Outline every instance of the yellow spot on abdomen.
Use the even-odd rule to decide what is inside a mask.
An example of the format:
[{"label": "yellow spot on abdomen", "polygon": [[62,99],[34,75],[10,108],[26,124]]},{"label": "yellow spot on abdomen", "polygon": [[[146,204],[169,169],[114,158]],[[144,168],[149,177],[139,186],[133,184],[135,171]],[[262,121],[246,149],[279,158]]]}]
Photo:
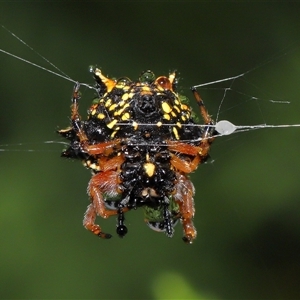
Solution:
[{"label": "yellow spot on abdomen", "polygon": [[127,100],[129,98],[129,94],[127,93],[126,93],[122,95],[122,100]]},{"label": "yellow spot on abdomen", "polygon": [[164,114],[163,117],[164,119],[169,120],[171,119],[169,114]]},{"label": "yellow spot on abdomen", "polygon": [[172,129],[175,137],[178,141],[179,139],[179,135],[177,130],[174,126]]},{"label": "yellow spot on abdomen", "polygon": [[143,166],[144,169],[146,174],[147,174],[148,177],[152,177],[154,175],[155,171],[155,165],[153,163],[147,162],[149,163],[145,163]]},{"label": "yellow spot on abdomen", "polygon": [[129,120],[130,118],[130,114],[127,112],[123,114],[121,118],[123,121]]},{"label": "yellow spot on abdomen", "polygon": [[173,110],[172,109],[168,103],[167,102],[163,102],[162,104],[162,108],[165,113],[169,113]]},{"label": "yellow spot on abdomen", "polygon": [[105,107],[107,107],[111,106],[112,99],[111,101],[111,99],[107,99],[107,101],[105,103]]},{"label": "yellow spot on abdomen", "polygon": [[138,125],[138,123],[134,121],[132,124],[132,125],[135,131],[136,129],[137,131]]},{"label": "yellow spot on abdomen", "polygon": [[97,118],[102,120],[103,118],[104,120],[105,116],[103,113],[99,113],[97,116]]},{"label": "yellow spot on abdomen", "polygon": [[116,109],[117,105],[118,104],[113,104],[109,107],[109,111],[114,111]]},{"label": "yellow spot on abdomen", "polygon": [[117,121],[116,119],[107,124],[107,127],[111,129],[116,125]]}]

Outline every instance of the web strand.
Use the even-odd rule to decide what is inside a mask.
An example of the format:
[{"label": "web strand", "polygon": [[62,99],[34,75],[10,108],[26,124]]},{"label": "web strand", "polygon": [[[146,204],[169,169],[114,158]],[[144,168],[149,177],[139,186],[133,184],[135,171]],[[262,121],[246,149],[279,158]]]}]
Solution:
[{"label": "web strand", "polygon": [[[287,54],[287,52],[283,53],[278,53],[271,58],[251,69],[238,75],[225,78],[200,84],[193,86],[196,88],[201,88],[225,82],[230,82],[229,86],[225,88],[216,114],[216,125],[188,124],[181,124],[184,129],[185,126],[190,127],[194,126],[201,128],[214,127],[217,134],[212,137],[217,137],[255,130],[269,128],[285,128],[300,127],[300,124],[270,124],[248,125],[235,125],[229,121],[225,120],[218,121],[221,112],[221,108],[226,98],[228,91],[233,91],[233,86],[237,79],[245,78],[245,75]],[[48,63],[60,73],[51,70],[27,60],[7,51],[0,49],[0,52],[31,65],[35,67],[71,82],[77,85],[77,81],[74,80],[55,65],[35,50],[15,34],[5,27],[6,26],[1,25],[3,29],[13,36],[16,39]],[[290,101],[282,100],[267,99],[270,103],[283,104],[290,104]],[[251,100],[258,100],[259,98],[251,96],[237,90],[234,91],[237,93],[247,97]],[[0,151],[39,151],[32,149],[23,150],[21,149],[6,149],[2,148]],[[45,141],[44,144],[62,144],[66,146],[68,145],[67,143],[58,141]],[[143,123],[138,125],[156,128],[156,124]],[[18,143],[20,144],[0,145],[0,147],[21,146],[25,143]],[[85,83],[80,83],[80,85],[96,90],[95,87]],[[130,123],[116,123],[120,126],[130,126]],[[176,124],[160,124],[160,126],[176,126]],[[182,142],[195,142],[195,140],[191,141],[179,140]],[[230,109],[241,104],[237,104],[228,108]],[[260,115],[262,112],[259,106]],[[161,145],[165,147],[165,144]],[[196,140],[200,141],[201,139]]]}]

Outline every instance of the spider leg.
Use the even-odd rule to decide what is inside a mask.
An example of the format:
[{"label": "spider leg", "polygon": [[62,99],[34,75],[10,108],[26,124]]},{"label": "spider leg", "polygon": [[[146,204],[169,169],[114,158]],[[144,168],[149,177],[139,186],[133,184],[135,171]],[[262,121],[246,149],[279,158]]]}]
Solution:
[{"label": "spider leg", "polygon": [[[208,113],[208,112],[200,95],[194,86],[193,88],[191,89],[199,107],[200,111],[201,114],[205,124],[208,125],[214,125],[214,121],[213,121]],[[214,131],[215,131],[214,127],[207,126],[204,130],[202,137],[201,145],[199,145],[203,148],[202,152],[204,153],[200,155],[204,155],[208,153],[209,147],[212,142],[213,142],[214,138],[211,137]]]},{"label": "spider leg", "polygon": [[[103,218],[107,218],[114,215],[119,215],[129,210],[125,207],[117,210],[111,210],[107,208],[103,194],[106,194],[112,197],[116,196],[121,193],[119,186],[120,185],[119,178],[119,174],[116,169],[122,163],[124,159],[121,155],[116,158],[112,158],[111,160],[105,160],[102,166],[105,171],[101,171],[93,176],[89,183],[88,188],[88,193],[91,199],[91,203],[88,207],[85,215],[83,223],[86,229],[90,230],[94,234],[104,238],[108,238],[107,236],[111,237],[112,236],[102,233],[101,228],[95,224],[96,214]],[[123,224],[119,224],[125,227],[120,228],[124,233],[126,226]]]},{"label": "spider leg", "polygon": [[200,111],[200,112],[205,123],[205,124],[209,124],[213,123],[213,121],[208,113],[206,109],[203,101],[200,95],[196,89],[197,88],[193,87],[191,89],[196,100],[198,104]]},{"label": "spider leg", "polygon": [[93,204],[91,203],[87,208],[86,212],[85,213],[83,223],[84,227],[90,231],[94,234],[102,238],[107,239],[111,238],[112,236],[112,235],[102,232],[102,231],[99,225],[95,224],[96,216],[96,211]]},{"label": "spider leg", "polygon": [[[160,232],[165,232],[166,230],[165,226],[165,222],[164,220],[159,222],[160,221],[150,221],[147,219],[145,219],[145,221],[149,228],[155,231]],[[178,222],[179,218],[174,218],[174,216],[171,220],[172,223],[171,224],[172,227],[175,227]]]},{"label": "spider leg", "polygon": [[179,206],[180,215],[180,219],[182,224],[184,233],[183,240],[185,242],[191,244],[196,237],[197,233],[192,221],[195,212],[194,205],[193,194],[194,196],[194,187],[191,181],[184,175],[178,172],[177,173],[177,182],[175,185],[176,192],[174,196],[174,200]]},{"label": "spider leg", "polygon": [[167,201],[166,200],[163,207],[164,225],[165,232],[167,236],[168,237],[172,237],[174,235],[174,231],[172,217],[171,213],[169,209],[169,199],[166,197],[165,197]]},{"label": "spider leg", "polygon": [[72,102],[71,109],[71,116],[72,126],[76,133],[79,138],[79,140],[81,144],[82,150],[86,152],[91,155],[98,154],[102,154],[109,155],[113,150],[116,146],[120,144],[120,141],[118,140],[111,141],[105,142],[99,144],[89,145],[88,142],[88,138],[82,127],[81,117],[79,113],[79,104],[78,104],[80,97],[79,92],[80,84],[77,82],[74,87],[73,92]]},{"label": "spider leg", "polygon": [[198,155],[194,157],[191,161],[187,161],[183,159],[180,158],[174,154],[171,153],[171,159],[170,161],[173,167],[175,167],[175,169],[179,170],[185,173],[190,173],[196,170],[198,166],[201,161],[201,157]]},{"label": "spider leg", "polygon": [[71,101],[72,101],[71,110],[71,119],[73,127],[75,130],[77,132],[81,130],[81,117],[78,110],[79,107],[78,102],[80,98],[79,92],[80,84],[77,82],[74,87],[73,91],[73,95]]},{"label": "spider leg", "polygon": [[124,210],[121,208],[119,208],[118,211],[117,226],[117,230],[116,230],[118,235],[122,238],[127,234],[128,230],[126,226],[124,224],[125,219],[124,216]]}]

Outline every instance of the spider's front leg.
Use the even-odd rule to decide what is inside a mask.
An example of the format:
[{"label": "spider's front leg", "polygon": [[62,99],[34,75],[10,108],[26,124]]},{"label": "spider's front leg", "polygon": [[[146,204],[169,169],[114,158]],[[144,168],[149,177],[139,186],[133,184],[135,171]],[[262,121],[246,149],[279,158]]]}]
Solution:
[{"label": "spider's front leg", "polygon": [[97,144],[90,145],[89,140],[85,132],[82,127],[81,117],[79,113],[79,104],[78,104],[80,97],[79,92],[80,84],[76,83],[74,87],[72,100],[71,111],[71,117],[72,127],[76,134],[79,139],[80,144],[82,150],[90,155],[97,155],[104,154],[102,155],[107,156],[112,152],[114,148],[120,146],[120,140],[109,141]]},{"label": "spider's front leg", "polygon": [[192,87],[191,89],[199,107],[201,115],[204,121],[205,125],[211,125],[206,127],[205,126],[202,136],[201,145],[200,143],[201,150],[202,151],[198,153],[202,156],[207,156],[208,152],[209,152],[210,146],[214,139],[212,136],[213,135],[215,131],[214,127],[211,126],[214,125],[214,121],[213,121],[208,113],[208,112],[200,95],[197,91],[195,87]]},{"label": "spider's front leg", "polygon": [[83,149],[85,150],[85,149],[88,144],[88,138],[85,133],[82,129],[82,126],[81,117],[79,113],[79,104],[78,104],[80,97],[79,92],[80,84],[77,82],[74,87],[73,92],[71,110],[71,118],[72,126],[78,137]]}]

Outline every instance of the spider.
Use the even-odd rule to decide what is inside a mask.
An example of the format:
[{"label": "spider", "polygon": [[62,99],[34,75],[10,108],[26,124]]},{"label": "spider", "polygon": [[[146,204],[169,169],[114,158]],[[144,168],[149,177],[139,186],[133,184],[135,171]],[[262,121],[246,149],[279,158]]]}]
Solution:
[{"label": "spider", "polygon": [[63,157],[81,160],[84,166],[92,171],[92,177],[88,185],[87,191],[90,198],[90,202],[85,213],[83,223],[84,227],[99,237],[106,239],[111,238],[111,234],[103,232],[100,226],[95,223],[96,217],[100,216],[105,219],[113,216],[117,217],[117,233],[120,237],[124,237],[128,230],[125,224],[125,213],[133,209],[143,207],[145,211],[145,221],[150,228],[157,231],[165,232],[168,237],[172,237],[174,233],[174,227],[179,220],[183,228],[183,240],[187,243],[192,243],[197,234],[193,221],[195,211],[194,206],[194,187],[187,175],[193,171],[208,158],[208,153],[215,134],[214,123],[207,111],[201,98],[196,89],[192,88],[193,94],[197,102],[204,122],[204,126],[195,126],[191,108],[176,91],[178,80],[175,72],[170,73],[168,77],[164,76],[155,77],[154,73],[148,70],[142,73],[138,81],[132,81],[125,77],[115,80],[105,77],[99,68],[91,68],[96,84],[97,97],[89,108],[87,120],[82,120],[78,110],[80,84],[75,85],[73,93],[71,109],[71,126],[57,132],[70,141],[69,147],[61,153]]}]

